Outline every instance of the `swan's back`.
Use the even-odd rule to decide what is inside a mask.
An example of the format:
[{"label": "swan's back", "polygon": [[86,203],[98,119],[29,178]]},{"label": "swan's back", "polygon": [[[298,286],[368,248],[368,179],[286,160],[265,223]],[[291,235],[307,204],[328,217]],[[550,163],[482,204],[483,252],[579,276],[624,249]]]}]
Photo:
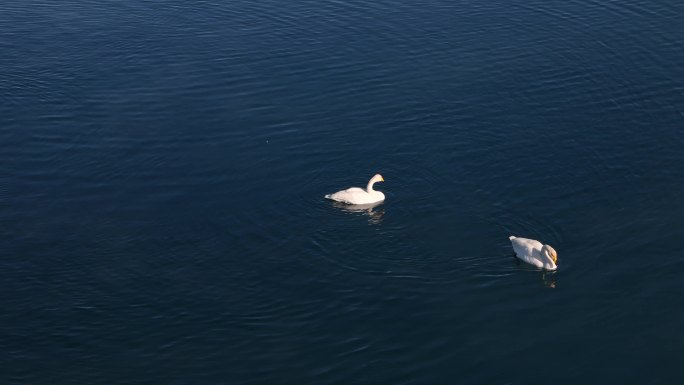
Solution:
[{"label": "swan's back", "polygon": [[371,199],[369,194],[364,190],[360,188],[356,187],[352,187],[335,193],[326,195],[325,198],[340,202],[351,204],[370,203]]},{"label": "swan's back", "polygon": [[543,246],[540,242],[535,240],[511,236],[509,237],[514,251],[517,257],[526,262],[539,267],[543,267],[543,263],[541,259],[541,250]]}]

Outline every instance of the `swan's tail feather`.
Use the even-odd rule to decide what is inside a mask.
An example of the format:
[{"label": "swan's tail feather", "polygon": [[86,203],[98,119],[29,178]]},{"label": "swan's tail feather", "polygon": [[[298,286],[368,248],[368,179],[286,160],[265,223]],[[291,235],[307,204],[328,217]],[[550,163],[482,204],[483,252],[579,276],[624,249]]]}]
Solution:
[{"label": "swan's tail feather", "polygon": [[511,241],[517,238],[514,236],[509,236],[509,240],[511,240]]},{"label": "swan's tail feather", "polygon": [[326,199],[332,199],[332,194],[327,194],[323,197]]}]

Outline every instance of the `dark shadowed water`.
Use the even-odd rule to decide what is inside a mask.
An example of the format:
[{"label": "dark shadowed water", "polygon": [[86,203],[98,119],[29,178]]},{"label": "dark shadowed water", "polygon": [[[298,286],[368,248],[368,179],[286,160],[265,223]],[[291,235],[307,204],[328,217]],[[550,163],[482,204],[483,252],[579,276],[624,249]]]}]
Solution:
[{"label": "dark shadowed water", "polygon": [[[55,1],[8,0],[0,6],[0,384],[673,384],[682,380],[684,301],[684,201],[681,194],[684,177],[684,2],[671,0],[584,1],[515,0],[511,1],[405,0]],[[378,171],[387,181],[375,186],[388,196],[385,204],[366,211],[351,211],[324,200],[323,195],[351,186],[362,186]],[[513,260],[508,235],[535,237],[559,251],[559,271],[548,274]]]}]

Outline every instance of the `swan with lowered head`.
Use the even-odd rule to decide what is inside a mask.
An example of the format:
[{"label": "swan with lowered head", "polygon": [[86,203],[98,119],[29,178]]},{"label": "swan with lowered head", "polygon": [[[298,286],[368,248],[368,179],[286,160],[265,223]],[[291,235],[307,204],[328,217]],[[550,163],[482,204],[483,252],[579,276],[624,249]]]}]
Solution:
[{"label": "swan with lowered head", "polygon": [[534,265],[534,266],[548,270],[557,270],[557,253],[552,247],[535,240],[511,236],[509,238],[512,244],[516,257],[527,263]]},{"label": "swan with lowered head", "polygon": [[331,194],[325,195],[325,198],[335,201],[353,205],[366,204],[370,204],[384,201],[385,197],[382,192],[373,190],[373,185],[377,182],[384,182],[383,178],[380,174],[376,174],[369,181],[365,190],[357,187],[354,187]]}]

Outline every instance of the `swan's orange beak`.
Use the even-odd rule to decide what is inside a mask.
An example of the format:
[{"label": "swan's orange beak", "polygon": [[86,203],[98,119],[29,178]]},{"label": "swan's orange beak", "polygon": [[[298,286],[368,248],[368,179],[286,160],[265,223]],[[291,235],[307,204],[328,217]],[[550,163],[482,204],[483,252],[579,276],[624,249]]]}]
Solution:
[{"label": "swan's orange beak", "polygon": [[384,182],[384,179],[381,175],[379,181]]}]

